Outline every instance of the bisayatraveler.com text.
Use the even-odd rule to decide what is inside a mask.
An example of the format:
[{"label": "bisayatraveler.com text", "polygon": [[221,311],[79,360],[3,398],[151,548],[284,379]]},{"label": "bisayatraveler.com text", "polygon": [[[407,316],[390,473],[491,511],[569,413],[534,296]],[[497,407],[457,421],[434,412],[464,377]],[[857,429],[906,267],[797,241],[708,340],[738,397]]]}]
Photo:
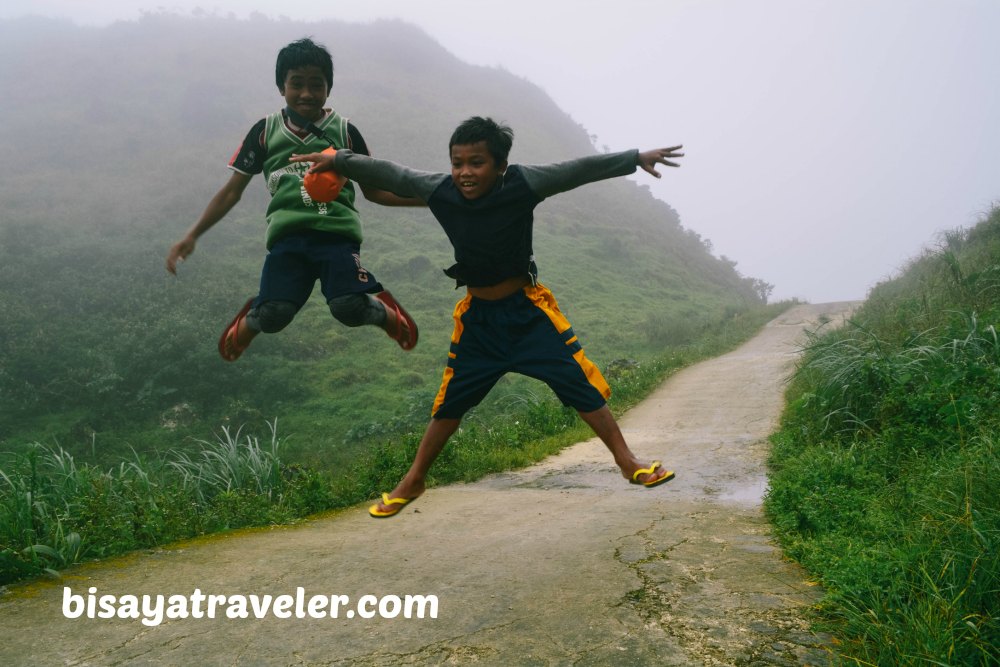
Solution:
[{"label": "bisayatraveler.com text", "polygon": [[439,607],[437,595],[361,595],[355,603],[348,595],[307,595],[303,587],[297,587],[294,594],[206,594],[197,588],[189,594],[125,595],[99,594],[96,587],[89,587],[87,594],[75,594],[70,587],[64,587],[62,610],[64,617],[70,619],[126,619],[139,620],[146,626],[157,626],[165,620],[196,619],[262,619],[270,617],[281,619],[437,619]]}]

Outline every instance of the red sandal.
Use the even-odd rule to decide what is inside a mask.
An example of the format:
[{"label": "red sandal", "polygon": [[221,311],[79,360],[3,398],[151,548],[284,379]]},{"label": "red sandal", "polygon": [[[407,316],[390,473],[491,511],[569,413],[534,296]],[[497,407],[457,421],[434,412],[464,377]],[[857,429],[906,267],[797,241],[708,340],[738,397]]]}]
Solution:
[{"label": "red sandal", "polygon": [[247,348],[249,344],[244,346],[240,346],[237,341],[237,334],[240,321],[243,320],[251,308],[254,298],[250,298],[230,323],[224,330],[219,340],[218,345],[219,352],[223,359],[230,362],[236,361]]},{"label": "red sandal", "polygon": [[[416,346],[418,339],[418,331],[416,323],[406,310],[394,299],[390,292],[386,290],[375,295],[375,298],[381,301],[387,309],[393,309],[396,315],[394,331],[387,329],[387,334],[396,341],[402,349],[407,351],[411,350]],[[402,325],[405,321],[406,327],[405,331]]]}]

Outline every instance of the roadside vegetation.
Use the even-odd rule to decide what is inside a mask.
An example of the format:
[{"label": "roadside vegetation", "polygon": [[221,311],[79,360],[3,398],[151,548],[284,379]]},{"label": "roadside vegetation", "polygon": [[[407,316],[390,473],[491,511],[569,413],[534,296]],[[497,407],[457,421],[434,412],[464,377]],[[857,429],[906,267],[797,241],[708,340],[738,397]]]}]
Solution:
[{"label": "roadside vegetation", "polygon": [[1000,665],[1000,275],[1000,208],[994,208],[976,227],[945,233],[937,247],[911,262],[897,278],[876,286],[845,328],[815,334],[808,343],[787,395],[789,404],[772,444],[770,490],[764,503],[787,553],[802,563],[827,590],[819,611],[827,627],[842,640],[836,650],[845,663],[861,665]]},{"label": "roadside vegetation", "polygon": [[[361,503],[392,487],[408,467],[429,414],[429,405],[407,418],[369,424],[356,434],[361,443],[354,461],[338,469],[318,469],[297,463],[284,456],[276,422],[269,423],[263,436],[224,426],[213,440],[160,455],[136,454],[113,465],[81,462],[61,447],[36,444],[25,452],[0,454],[0,585],[57,572],[73,564],[230,529],[288,523],[315,513]],[[493,398],[472,412],[434,466],[429,485],[474,480],[488,474],[527,465],[591,434],[573,410],[562,407],[543,384],[518,377],[502,385]],[[785,302],[727,315],[724,320],[680,333],[665,345],[663,354],[647,361],[619,360],[605,367],[615,392],[611,405],[619,413],[634,405],[673,372],[696,361],[728,351],[756,333],[760,327],[792,304]]]}]

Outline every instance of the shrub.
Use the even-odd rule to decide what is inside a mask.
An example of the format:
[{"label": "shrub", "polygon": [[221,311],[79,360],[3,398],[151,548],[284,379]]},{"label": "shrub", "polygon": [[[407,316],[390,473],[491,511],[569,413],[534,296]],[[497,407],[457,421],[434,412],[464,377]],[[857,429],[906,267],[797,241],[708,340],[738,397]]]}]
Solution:
[{"label": "shrub", "polygon": [[1000,429],[1000,264],[1000,212],[999,208],[973,230],[945,234],[941,247],[914,261],[900,277],[876,287],[847,327],[810,338],[788,392],[789,402],[770,457],[771,486],[764,505],[785,548],[827,586],[821,615],[845,640],[842,656],[857,664],[1000,664],[1000,462],[997,433]]}]

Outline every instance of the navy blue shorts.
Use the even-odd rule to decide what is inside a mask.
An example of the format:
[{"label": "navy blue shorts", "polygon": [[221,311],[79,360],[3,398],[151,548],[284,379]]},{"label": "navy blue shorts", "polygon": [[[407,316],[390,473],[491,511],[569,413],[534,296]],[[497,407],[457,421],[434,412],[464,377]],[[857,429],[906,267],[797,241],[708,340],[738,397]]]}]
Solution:
[{"label": "navy blue shorts", "polygon": [[304,231],[290,234],[278,240],[271,248],[266,257],[261,274],[259,293],[254,303],[254,307],[268,301],[284,301],[293,302],[300,308],[306,303],[318,279],[322,292],[327,302],[336,297],[356,293],[379,293],[384,289],[373,275],[364,268],[360,259],[360,244],[339,235],[316,231]]},{"label": "navy blue shorts", "polygon": [[560,311],[552,292],[540,284],[526,287],[505,299],[490,301],[467,296],[456,305],[453,315],[455,322],[448,362],[432,411],[434,418],[459,418],[483,399],[501,377],[511,371],[544,381],[563,403],[582,412],[589,412],[604,407],[611,390],[598,368],[587,358],[569,323]]}]

